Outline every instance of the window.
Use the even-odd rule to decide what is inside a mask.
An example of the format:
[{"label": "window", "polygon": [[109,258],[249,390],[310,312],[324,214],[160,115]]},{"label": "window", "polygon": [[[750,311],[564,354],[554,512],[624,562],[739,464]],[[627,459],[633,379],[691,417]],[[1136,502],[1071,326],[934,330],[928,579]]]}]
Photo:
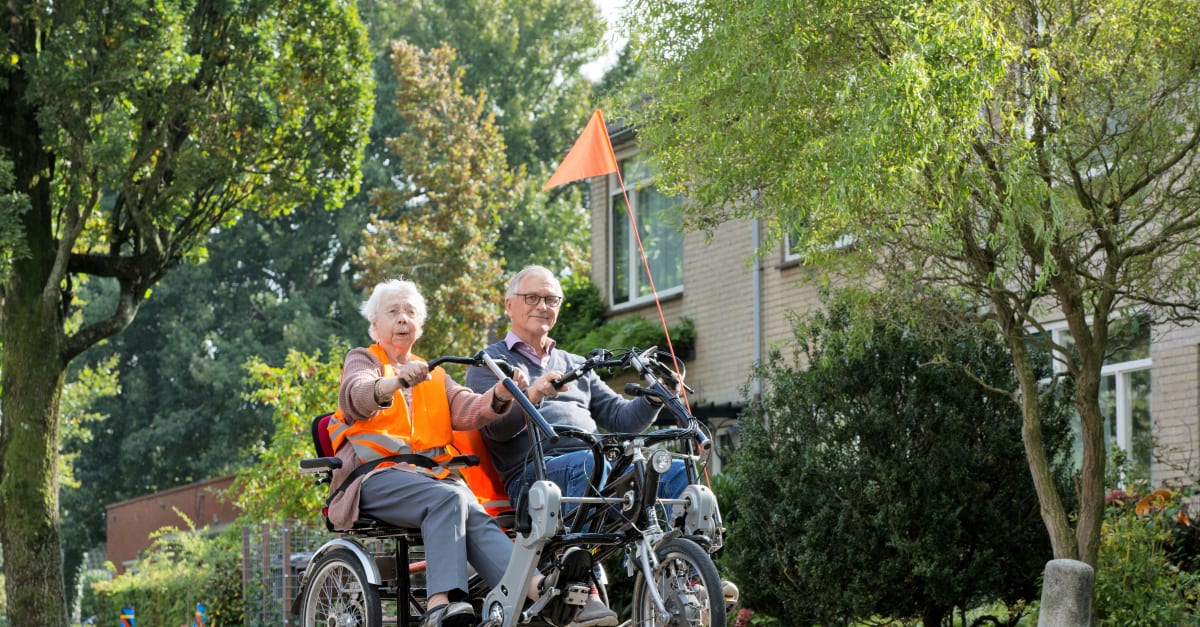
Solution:
[{"label": "window", "polygon": [[[802,250],[800,243],[800,238],[791,233],[786,233],[783,244],[783,261],[785,264],[798,263],[803,261]],[[849,235],[841,235],[835,241],[832,247],[833,250],[840,250],[848,247],[854,242],[854,238]]]},{"label": "window", "polygon": [[[655,187],[648,166],[633,157],[621,160],[620,165],[622,177],[628,190],[629,208],[633,215],[656,289],[660,296],[681,292],[683,284],[683,238],[680,227],[679,199],[662,195]],[[650,282],[640,255],[616,174],[609,176],[610,204],[610,302],[615,306],[638,303],[652,299]]]},{"label": "window", "polygon": [[[1139,320],[1137,324],[1115,324],[1110,332],[1109,346],[1110,354],[1102,367],[1099,397],[1100,409],[1104,418],[1104,435],[1106,448],[1111,449],[1114,444],[1126,452],[1133,468],[1130,481],[1148,481],[1151,476],[1153,453],[1151,397],[1150,327]],[[1051,328],[1055,342],[1074,351],[1073,341],[1064,325]],[[1082,442],[1076,419],[1073,453],[1076,467],[1080,467],[1082,462]],[[1061,363],[1055,362],[1055,371],[1061,372],[1063,367]]]},{"label": "window", "polygon": [[798,239],[790,233],[785,235],[783,247],[784,254],[783,259],[784,263],[801,262],[800,248],[798,244]]}]

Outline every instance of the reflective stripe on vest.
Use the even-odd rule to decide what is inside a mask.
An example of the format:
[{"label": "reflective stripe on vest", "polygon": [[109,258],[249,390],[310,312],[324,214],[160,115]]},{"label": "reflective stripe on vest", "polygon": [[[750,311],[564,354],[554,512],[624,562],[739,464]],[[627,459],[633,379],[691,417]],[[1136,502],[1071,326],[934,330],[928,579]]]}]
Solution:
[{"label": "reflective stripe on vest", "polygon": [[[437,462],[442,462],[450,457],[444,452],[453,437],[448,399],[445,392],[445,371],[439,367],[430,371],[431,379],[412,387],[412,417],[402,394],[398,389],[394,395],[391,407],[381,409],[370,418],[348,425],[340,408],[329,421],[328,427],[334,451],[347,441],[354,447],[354,452],[362,464],[392,455],[413,453],[426,454]],[[387,354],[377,343],[368,348],[383,365],[383,377],[395,376]],[[445,476],[444,469],[431,473],[437,476]]]}]

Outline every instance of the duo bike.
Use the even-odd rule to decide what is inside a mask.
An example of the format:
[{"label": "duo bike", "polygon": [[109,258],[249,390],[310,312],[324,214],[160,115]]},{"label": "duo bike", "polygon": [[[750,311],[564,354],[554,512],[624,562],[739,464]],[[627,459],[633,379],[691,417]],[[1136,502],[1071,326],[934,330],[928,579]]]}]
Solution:
[{"label": "duo bike", "polygon": [[[595,350],[556,382],[560,387],[594,369],[631,369],[642,382],[626,384],[625,393],[658,398],[676,425],[643,433],[594,434],[550,424],[511,379],[511,366],[482,352],[472,357],[443,357],[429,361],[430,369],[446,362],[489,368],[523,408],[533,444],[535,479],[522,495],[513,514],[500,519],[514,539],[514,551],[500,583],[489,590],[478,576],[472,577],[470,598],[482,627],[512,627],[518,625],[566,627],[582,607],[592,586],[605,589],[600,561],[617,554],[634,584],[631,616],[624,624],[633,627],[721,627],[728,608],[737,602],[735,588],[725,589],[710,554],[721,547],[724,532],[716,497],[701,481],[700,468],[712,446],[702,424],[674,393],[682,384],[656,349],[617,351]],[[377,627],[386,623],[406,627],[417,625],[425,609],[419,574],[424,566],[419,529],[399,528],[365,517],[317,550],[304,574],[297,608],[302,626]],[[583,497],[563,496],[557,485],[546,479],[543,448],[565,436],[587,442],[594,458],[591,488]],[[657,497],[658,480],[678,457],[684,460],[689,486],[676,498]],[[340,462],[321,440],[319,418],[312,430],[319,457],[301,461],[303,471],[322,473],[324,481]],[[528,601],[524,593],[539,570],[548,582],[537,602]],[[466,455],[450,464],[469,465],[478,461]]]}]

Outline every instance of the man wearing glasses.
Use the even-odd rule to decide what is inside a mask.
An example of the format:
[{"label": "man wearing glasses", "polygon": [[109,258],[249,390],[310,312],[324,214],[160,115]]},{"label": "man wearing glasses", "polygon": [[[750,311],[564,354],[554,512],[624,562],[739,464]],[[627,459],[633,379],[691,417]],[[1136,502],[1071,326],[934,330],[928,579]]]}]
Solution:
[{"label": "man wearing glasses", "polygon": [[[486,347],[487,353],[525,371],[531,381],[550,371],[556,379],[583,361],[583,357],[557,349],[549,334],[556,322],[563,295],[559,282],[550,270],[541,266],[527,266],[515,275],[508,284],[504,309],[511,322],[511,330],[503,340]],[[544,399],[538,408],[550,424],[570,425],[595,434],[602,428],[611,432],[641,432],[652,424],[661,406],[660,402],[642,396],[629,401],[615,392],[592,371]],[[532,445],[522,409],[515,402],[507,413],[484,428],[482,433],[511,500],[515,505],[525,479],[532,482],[533,472],[530,456]],[[582,441],[564,437],[554,444],[546,443],[547,477],[558,485],[565,496],[584,496],[591,473],[594,458]],[[580,627],[612,626],[618,623],[617,616],[593,594],[572,625]],[[488,389],[497,381],[487,368],[471,367],[466,374],[465,385],[475,390]],[[686,487],[687,479],[681,465],[663,477],[660,493],[674,496]]]}]

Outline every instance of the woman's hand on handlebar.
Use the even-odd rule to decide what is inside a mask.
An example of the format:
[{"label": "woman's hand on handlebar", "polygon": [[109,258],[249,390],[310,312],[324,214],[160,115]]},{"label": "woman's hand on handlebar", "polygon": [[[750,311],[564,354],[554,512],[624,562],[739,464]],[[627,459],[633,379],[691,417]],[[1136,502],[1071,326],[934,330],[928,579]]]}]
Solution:
[{"label": "woman's hand on handlebar", "polygon": [[541,402],[544,398],[557,396],[564,387],[556,387],[554,382],[562,377],[563,373],[557,370],[552,370],[544,373],[525,390],[527,395],[532,403],[537,404]]},{"label": "woman's hand on handlebar", "polygon": [[400,388],[410,388],[418,384],[431,379],[428,363],[420,360],[415,360],[402,364],[394,369],[395,376],[391,381],[382,379],[377,382],[375,390],[379,393],[393,394]]}]

